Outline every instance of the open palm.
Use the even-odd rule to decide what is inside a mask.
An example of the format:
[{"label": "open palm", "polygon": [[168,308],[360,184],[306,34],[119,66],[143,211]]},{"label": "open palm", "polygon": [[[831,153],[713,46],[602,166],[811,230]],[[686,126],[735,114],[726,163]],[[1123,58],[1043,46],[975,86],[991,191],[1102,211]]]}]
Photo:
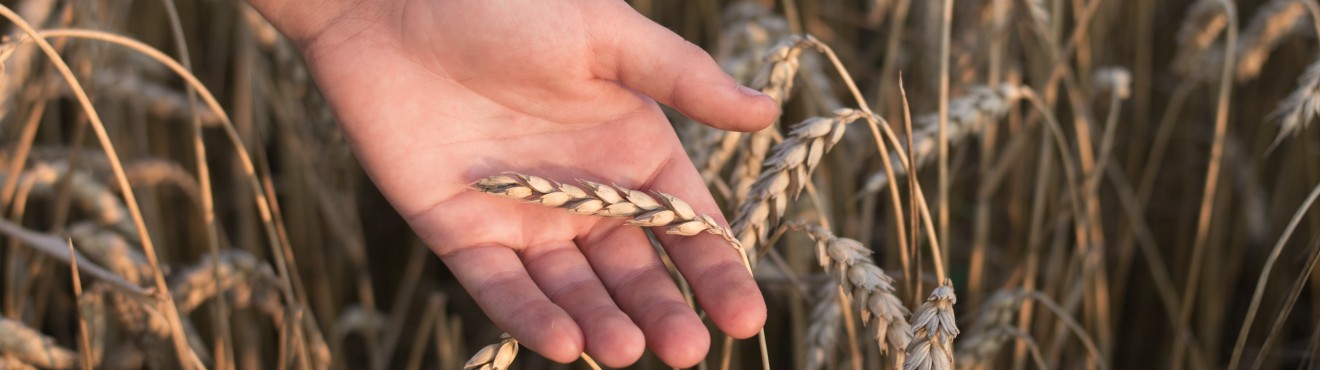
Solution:
[{"label": "open palm", "polygon": [[[775,101],[741,87],[718,68],[706,53],[615,0],[553,1],[425,0],[325,1],[327,6],[309,6],[298,1],[254,0],[254,4],[290,37],[300,42],[315,76],[372,179],[496,323],[532,349],[555,361],[569,362],[585,351],[609,367],[625,366],[636,361],[647,346],[670,366],[694,366],[708,351],[709,335],[695,312],[688,307],[642,230],[614,220],[568,215],[561,211],[488,196],[466,189],[473,180],[504,171],[517,171],[560,180],[583,179],[672,194],[691,203],[699,212],[723,218],[655,101],[672,106],[695,119],[723,129],[756,130],[770,123],[778,113]],[[753,336],[765,321],[764,301],[736,253],[717,237],[706,235],[683,239],[656,234],[716,325],[736,338]]]}]

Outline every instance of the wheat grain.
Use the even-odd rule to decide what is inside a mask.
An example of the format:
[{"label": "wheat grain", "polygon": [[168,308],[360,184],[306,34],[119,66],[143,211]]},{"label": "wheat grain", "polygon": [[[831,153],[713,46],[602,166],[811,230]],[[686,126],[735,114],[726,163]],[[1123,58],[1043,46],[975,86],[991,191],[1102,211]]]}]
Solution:
[{"label": "wheat grain", "polygon": [[765,241],[770,231],[784,217],[788,202],[796,197],[810,179],[810,175],[826,153],[842,138],[846,124],[863,118],[865,114],[856,110],[845,108],[834,111],[834,116],[810,118],[794,126],[785,140],[774,146],[769,157],[763,165],[764,170],[751,186],[749,194],[737,209],[737,216],[731,224],[734,234],[743,246],[754,250]]},{"label": "wheat grain", "polygon": [[951,281],[946,281],[940,286],[935,288],[927,300],[913,313],[911,325],[913,340],[907,348],[907,358],[903,366],[903,370],[948,370],[954,367],[953,340],[959,334],[953,309],[956,299]]},{"label": "wheat grain", "polygon": [[[965,95],[950,102],[948,126],[948,139],[951,145],[984,131],[986,126],[1000,121],[1024,95],[1018,86],[1005,84],[995,88],[980,86],[974,87]],[[935,157],[938,139],[938,117],[934,114],[927,114],[918,118],[912,134],[912,159],[914,167],[921,167],[929,164]],[[888,176],[882,170],[870,175],[859,195],[869,195],[884,189],[888,184]],[[908,171],[896,154],[890,154],[896,176],[906,176]]]},{"label": "wheat grain", "polygon": [[500,336],[500,341],[482,348],[470,359],[464,364],[464,370],[507,370],[516,356],[520,346],[518,341],[508,334],[505,333]]}]

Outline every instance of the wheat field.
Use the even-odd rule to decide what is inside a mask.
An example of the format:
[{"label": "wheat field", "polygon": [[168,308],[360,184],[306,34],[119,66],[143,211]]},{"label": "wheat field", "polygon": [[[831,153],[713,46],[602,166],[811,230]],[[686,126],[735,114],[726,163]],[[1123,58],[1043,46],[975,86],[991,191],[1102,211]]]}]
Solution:
[{"label": "wheat field", "polygon": [[[705,49],[735,79],[780,101],[783,113],[776,125],[755,133],[722,132],[666,109],[666,114],[729,222],[728,228],[669,194],[528,173],[506,173],[474,181],[471,191],[553,207],[584,217],[615,217],[656,234],[721,236],[738,251],[767,299],[769,322],[757,338],[734,341],[709,324],[712,348],[698,369],[1320,369],[1320,175],[1320,130],[1311,123],[1320,113],[1320,0],[630,0],[634,9]],[[600,369],[589,355],[570,365],[545,360],[496,327],[366,177],[295,47],[244,2],[218,1],[0,0],[0,63],[0,369]],[[668,368],[649,353],[634,368]]]}]

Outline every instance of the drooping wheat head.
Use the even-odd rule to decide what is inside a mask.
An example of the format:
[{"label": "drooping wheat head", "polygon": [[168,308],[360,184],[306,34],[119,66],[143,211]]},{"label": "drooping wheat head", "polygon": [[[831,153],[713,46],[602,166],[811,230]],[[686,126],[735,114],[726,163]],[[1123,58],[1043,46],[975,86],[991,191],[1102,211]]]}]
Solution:
[{"label": "drooping wheat head", "polygon": [[907,348],[913,337],[906,319],[908,311],[894,294],[893,279],[875,264],[871,256],[872,251],[860,242],[852,239],[837,237],[827,229],[816,225],[803,226],[809,237],[816,241],[817,255],[820,263],[835,279],[859,309],[863,324],[869,328],[882,353],[888,355],[890,347],[896,349],[894,358],[897,365],[903,363],[903,354],[898,351]]},{"label": "drooping wheat head", "polygon": [[927,299],[915,312],[912,317],[913,340],[907,348],[907,357],[903,367],[904,370],[948,370],[954,367],[953,341],[959,334],[953,307],[957,300],[950,280],[936,288]]},{"label": "drooping wheat head", "polygon": [[1299,0],[1274,0],[1260,8],[1249,22],[1247,28],[1243,30],[1239,39],[1237,51],[1236,80],[1240,82],[1250,80],[1259,75],[1270,54],[1276,47],[1290,36],[1297,34],[1304,29],[1304,21],[1308,16],[1306,6]]},{"label": "drooping wheat head", "polygon": [[732,224],[733,233],[743,246],[754,249],[766,240],[769,233],[785,215],[789,202],[797,197],[810,179],[810,174],[820,162],[824,154],[842,139],[846,124],[865,118],[864,113],[857,110],[845,108],[834,111],[834,116],[810,118],[794,126],[784,140],[773,147],[763,166],[763,171],[750,187],[750,192],[737,209],[737,215]]},{"label": "drooping wheat head", "polygon": [[[1005,84],[995,88],[981,86],[973,87],[966,95],[950,101],[947,137],[951,145],[956,144],[967,138],[981,133],[987,125],[995,124],[1004,118],[1016,103],[1025,96],[1019,86]],[[938,118],[936,114],[926,114],[917,119],[912,132],[912,158],[914,166],[919,168],[929,164],[936,156],[938,140]],[[865,195],[876,193],[888,186],[888,177],[882,170],[870,175],[860,194]],[[907,175],[907,171],[896,152],[890,156],[896,177]]]},{"label": "drooping wheat head", "polygon": [[1281,143],[1285,138],[1299,133],[1308,126],[1313,119],[1320,113],[1320,59],[1310,65],[1304,73],[1298,80],[1298,86],[1279,106],[1271,115],[1279,120],[1280,131],[1270,148],[1272,149]]},{"label": "drooping wheat head", "polygon": [[1222,10],[1217,1],[1211,0],[1199,0],[1190,7],[1177,34],[1178,46],[1173,62],[1173,69],[1182,75],[1192,75],[1198,73],[1201,68],[1200,64],[1204,61],[1203,56],[1211,47],[1215,39],[1228,23],[1227,15]]}]

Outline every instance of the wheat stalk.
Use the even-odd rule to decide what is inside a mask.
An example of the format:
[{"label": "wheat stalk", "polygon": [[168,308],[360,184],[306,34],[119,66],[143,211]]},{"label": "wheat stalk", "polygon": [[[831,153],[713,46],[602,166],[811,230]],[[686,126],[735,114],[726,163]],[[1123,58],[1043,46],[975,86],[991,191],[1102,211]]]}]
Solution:
[{"label": "wheat stalk", "polygon": [[956,323],[953,307],[957,300],[951,281],[947,280],[940,286],[935,288],[927,300],[913,313],[911,325],[913,340],[906,349],[907,358],[903,366],[903,370],[948,370],[954,367],[953,340],[959,333]]},{"label": "wheat stalk", "polygon": [[507,370],[516,356],[520,346],[518,341],[507,333],[503,333],[500,337],[500,341],[496,343],[484,347],[465,363],[464,370]]},{"label": "wheat stalk", "polygon": [[[957,143],[984,130],[986,126],[1002,120],[1012,108],[1024,96],[1020,87],[1005,84],[995,88],[981,86],[973,87],[968,94],[950,102],[948,126],[948,139],[951,144]],[[938,116],[934,114],[927,114],[918,118],[912,137],[913,167],[923,167],[935,159],[938,139]],[[875,193],[889,186],[887,174],[882,170],[869,176],[859,195],[863,196]],[[897,154],[890,156],[896,176],[907,175],[907,169],[902,164]],[[902,151],[907,148],[897,148]]]},{"label": "wheat stalk", "polygon": [[[835,237],[829,230],[817,225],[800,226],[816,242],[817,256],[820,263],[837,281],[859,308],[863,324],[869,326],[882,354],[888,354],[890,348],[902,349],[907,348],[913,338],[910,328],[905,320],[908,311],[894,294],[893,279],[875,264],[871,256],[872,251],[860,242],[852,239]],[[895,352],[896,363],[903,363],[903,353]]]}]

